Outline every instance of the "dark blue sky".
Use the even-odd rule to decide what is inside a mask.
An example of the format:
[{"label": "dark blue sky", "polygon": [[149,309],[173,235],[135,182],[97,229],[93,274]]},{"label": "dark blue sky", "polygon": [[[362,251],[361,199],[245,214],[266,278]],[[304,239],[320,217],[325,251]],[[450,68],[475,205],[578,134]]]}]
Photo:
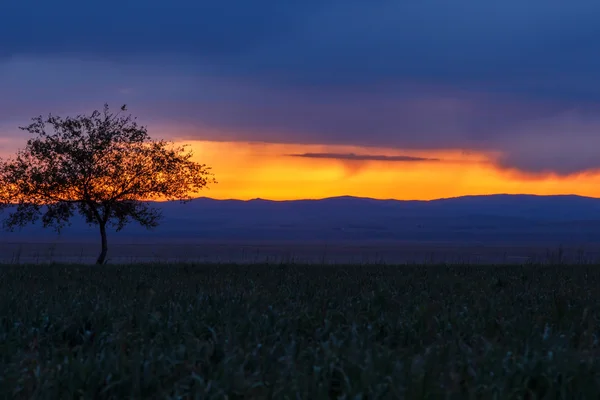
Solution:
[{"label": "dark blue sky", "polygon": [[365,145],[399,148],[450,148],[501,152],[503,165],[529,171],[578,172],[600,166],[600,1],[513,0],[497,1],[456,0],[366,1],[318,0],[288,2],[271,0],[238,1],[172,1],[112,0],[100,2],[22,0],[3,5],[0,14],[0,127],[6,136],[18,135],[13,128],[31,116],[49,112],[75,112],[101,107],[104,102],[129,104],[130,110],[146,122],[168,127],[171,135],[203,139]]}]

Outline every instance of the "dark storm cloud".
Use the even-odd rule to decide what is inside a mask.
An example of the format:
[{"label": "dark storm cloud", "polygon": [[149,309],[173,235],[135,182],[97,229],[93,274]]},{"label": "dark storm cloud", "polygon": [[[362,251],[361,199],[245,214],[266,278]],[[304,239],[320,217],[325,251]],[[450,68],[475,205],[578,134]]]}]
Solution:
[{"label": "dark storm cloud", "polygon": [[320,0],[286,2],[279,0],[182,1],[107,0],[98,2],[19,0],[0,5],[0,124],[47,112],[69,112],[100,107],[105,101],[129,104],[131,111],[153,124],[184,125],[187,138],[385,146],[396,148],[451,148],[501,152],[500,165],[535,172],[572,173],[600,167],[600,3],[589,0],[567,2],[555,0],[458,1]]},{"label": "dark storm cloud", "polygon": [[543,0],[489,2],[474,0],[458,0],[451,2],[439,0],[404,1],[378,0],[311,0],[299,2],[283,2],[279,0],[206,0],[106,0],[100,3],[84,3],[73,0],[42,1],[22,0],[4,5],[0,20],[0,53],[4,55],[77,54],[100,59],[135,60],[140,57],[174,56],[196,63],[204,63],[223,73],[276,83],[328,85],[351,85],[412,79],[448,84],[483,85],[500,89],[505,85],[515,90],[527,83],[521,90],[569,92],[574,95],[590,92],[582,85],[563,88],[556,78],[590,77],[599,70],[600,3],[590,0],[573,1]]},{"label": "dark storm cloud", "polygon": [[239,53],[261,41],[266,40],[276,31],[284,31],[290,27],[290,18],[295,18],[295,6],[289,5],[283,7],[275,0],[238,1],[146,0],[104,0],[99,3],[84,3],[73,0],[60,0],[49,2],[34,0],[21,0],[3,6],[2,21],[0,25],[1,53],[5,56],[20,54],[41,54],[76,53],[101,58],[128,58],[142,55],[177,54],[210,58]]},{"label": "dark storm cloud", "polygon": [[393,156],[379,155],[365,154],[343,153],[302,153],[300,154],[288,154],[288,156],[295,157],[342,160],[345,161],[375,161],[398,162],[421,162],[425,161],[430,162],[435,162],[440,161],[440,159],[408,156]]}]

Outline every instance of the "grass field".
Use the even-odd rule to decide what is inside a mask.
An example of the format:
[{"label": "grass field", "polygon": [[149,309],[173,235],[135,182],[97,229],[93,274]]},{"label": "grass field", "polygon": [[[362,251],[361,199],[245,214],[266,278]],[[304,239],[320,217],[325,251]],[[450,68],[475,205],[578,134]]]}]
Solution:
[{"label": "grass field", "polygon": [[205,399],[317,399],[525,398],[598,398],[600,394],[600,295],[600,269],[596,266],[423,266],[181,265],[136,265],[119,266],[29,265],[0,266],[0,397],[20,399],[188,398]]},{"label": "grass field", "polygon": [[[487,265],[494,264],[553,263],[600,264],[600,245],[596,243],[584,243],[577,245],[563,246],[559,243],[541,243],[515,242],[501,243],[389,241],[382,240],[364,241],[315,242],[265,241],[221,241],[166,239],[160,238],[136,240],[119,237],[109,243],[108,263],[113,264],[136,263],[226,263],[247,264],[270,263],[339,264],[433,264],[445,263]],[[52,263],[76,263],[85,264],[94,263],[100,251],[99,241],[63,239],[54,241],[15,241],[0,240],[0,263],[25,264]]]}]

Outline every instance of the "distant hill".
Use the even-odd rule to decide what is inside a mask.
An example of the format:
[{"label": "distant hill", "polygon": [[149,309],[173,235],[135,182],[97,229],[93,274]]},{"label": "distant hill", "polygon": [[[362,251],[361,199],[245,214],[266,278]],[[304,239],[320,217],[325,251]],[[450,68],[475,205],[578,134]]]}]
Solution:
[{"label": "distant hill", "polygon": [[[276,201],[257,199],[247,201],[198,198],[187,204],[177,202],[155,203],[156,207],[162,209],[164,220],[156,230],[149,231],[132,224],[116,235],[111,235],[111,240],[161,240],[194,241],[198,240],[235,241],[330,241],[334,242],[401,241],[418,241],[502,244],[510,243],[579,244],[600,243],[600,199],[577,196],[490,195],[486,196],[470,196],[429,201],[380,200],[351,197],[337,197],[318,200]],[[6,241],[51,239],[57,236],[50,230],[44,230],[39,226],[31,226],[14,233],[0,232],[0,239]],[[67,240],[96,240],[98,233],[78,219],[60,235]]]}]

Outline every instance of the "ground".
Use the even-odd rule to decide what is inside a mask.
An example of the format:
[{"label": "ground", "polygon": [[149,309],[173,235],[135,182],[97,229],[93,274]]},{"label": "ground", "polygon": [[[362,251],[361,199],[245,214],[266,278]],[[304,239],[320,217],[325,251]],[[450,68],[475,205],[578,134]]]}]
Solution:
[{"label": "ground", "polygon": [[23,399],[91,398],[328,399],[469,398],[599,398],[600,366],[598,336],[600,332],[600,269],[593,265],[462,266],[458,265],[398,266],[358,265],[262,265],[140,264],[95,266],[50,264],[0,266],[0,391],[6,398]]}]

